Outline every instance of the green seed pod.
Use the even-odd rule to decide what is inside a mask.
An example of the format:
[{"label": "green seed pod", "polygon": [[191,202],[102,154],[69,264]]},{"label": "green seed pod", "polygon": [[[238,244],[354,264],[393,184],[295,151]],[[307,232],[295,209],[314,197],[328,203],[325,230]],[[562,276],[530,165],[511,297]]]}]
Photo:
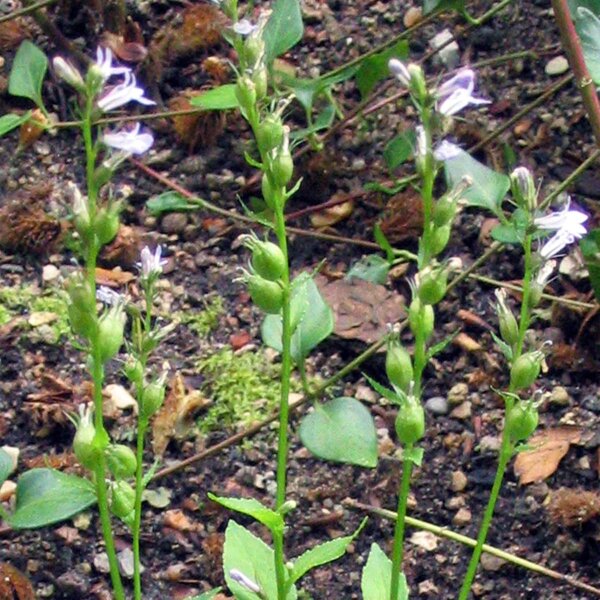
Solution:
[{"label": "green seed pod", "polygon": [[271,281],[275,281],[281,278],[287,266],[285,258],[279,246],[269,241],[264,242],[257,239],[252,246],[252,266],[257,275]]},{"label": "green seed pod", "polygon": [[142,381],[143,373],[143,368],[141,362],[137,359],[129,355],[123,369],[125,375],[130,382],[137,384]]},{"label": "green seed pod", "polygon": [[100,209],[97,213],[94,225],[94,230],[100,244],[102,245],[110,243],[116,237],[120,224],[119,214],[120,212],[120,205],[114,203],[112,206]]},{"label": "green seed pod", "polygon": [[244,45],[244,57],[248,65],[256,65],[261,59],[265,50],[265,44],[262,38],[263,37],[251,35],[246,38]]},{"label": "green seed pod", "polygon": [[433,231],[433,235],[431,236],[430,245],[429,249],[432,255],[432,256],[436,256],[442,252],[447,245],[450,238],[451,230],[451,224],[447,224],[440,227],[436,227]]},{"label": "green seed pod", "polygon": [[424,304],[431,305],[437,304],[444,298],[447,287],[447,269],[443,268],[431,269],[421,276],[418,288],[418,294],[419,298]]},{"label": "green seed pod", "polygon": [[498,318],[500,334],[503,340],[512,347],[518,342],[519,336],[519,329],[517,321],[513,313],[506,303],[506,292],[502,289],[496,289],[495,294],[497,299],[496,310]]},{"label": "green seed pod", "polygon": [[119,304],[110,308],[100,319],[98,323],[98,344],[100,355],[102,362],[106,362],[113,358],[118,352],[122,345],[124,340],[124,328],[126,316],[122,306]]},{"label": "green seed pod", "polygon": [[72,330],[75,334],[90,339],[92,338],[96,330],[97,324],[94,313],[79,310],[77,306],[73,304],[69,304],[67,308],[67,312]]},{"label": "green seed pod", "polygon": [[534,351],[523,354],[515,360],[511,367],[510,378],[511,387],[515,390],[528,388],[533,384],[539,375],[541,367],[541,362],[543,358],[543,354],[539,351]]},{"label": "green seed pod", "polygon": [[130,478],[135,474],[137,465],[137,459],[132,449],[125,445],[121,444],[110,444],[106,450],[106,459],[108,468],[113,475],[117,480]]},{"label": "green seed pod", "polygon": [[398,438],[401,443],[405,445],[411,445],[417,442],[423,437],[425,430],[425,419],[423,407],[414,397],[408,396],[407,400],[402,404],[395,421],[395,427]]},{"label": "green seed pod", "polygon": [[281,118],[273,114],[269,114],[265,118],[259,125],[257,131],[257,140],[262,152],[266,153],[281,145],[284,132]]},{"label": "green seed pod", "polygon": [[165,395],[164,377],[161,378],[148,384],[144,388],[142,396],[141,416],[146,419],[150,419],[161,407],[164,401]]},{"label": "green seed pod", "polygon": [[437,228],[442,227],[451,223],[456,213],[458,204],[457,199],[451,194],[446,194],[439,199],[435,205],[433,211],[433,223]]},{"label": "green seed pod", "polygon": [[408,316],[410,328],[415,336],[420,331],[426,340],[430,337],[433,332],[435,319],[434,314],[433,307],[427,304],[423,304],[418,297],[415,297],[411,303]]},{"label": "green seed pod", "polygon": [[112,487],[111,506],[111,511],[118,517],[122,519],[127,519],[134,510],[135,504],[135,491],[131,485],[123,480],[121,480],[114,483]]},{"label": "green seed pod", "polygon": [[276,282],[267,280],[257,275],[251,275],[248,280],[248,289],[253,302],[261,309],[265,312],[271,314],[278,314],[283,304],[283,291],[280,285]]},{"label": "green seed pod", "polygon": [[531,403],[519,402],[510,410],[506,417],[506,427],[509,433],[511,441],[515,442],[527,440],[537,427],[539,419],[537,408]]},{"label": "green seed pod", "polygon": [[92,419],[92,412],[90,408],[80,404],[79,411],[79,420],[73,442],[73,450],[76,457],[80,464],[88,469],[92,469],[97,465],[98,453],[94,440],[96,432]]},{"label": "green seed pod", "polygon": [[279,152],[274,158],[272,164],[272,175],[275,183],[282,188],[286,186],[292,178],[294,166],[292,157],[290,151],[286,152]]},{"label": "green seed pod", "polygon": [[249,76],[246,75],[239,78],[236,85],[235,94],[243,113],[247,114],[253,110],[256,104],[257,94],[254,82]]},{"label": "green seed pod", "polygon": [[266,97],[268,89],[268,73],[265,65],[261,65],[257,68],[256,68],[252,74],[252,80],[254,84],[255,88],[256,97],[256,101],[259,101]]},{"label": "green seed pod", "polygon": [[385,366],[388,379],[393,385],[406,392],[408,392],[411,381],[412,382],[414,375],[412,361],[409,353],[397,340],[393,340],[388,345]]},{"label": "green seed pod", "polygon": [[262,179],[261,185],[263,198],[267,207],[272,210],[276,210],[275,194],[271,183],[267,174],[264,172]]},{"label": "green seed pod", "polygon": [[67,292],[70,300],[67,310],[71,326],[74,333],[89,339],[95,334],[97,323],[95,298],[94,293],[88,281],[80,276],[76,276],[69,279],[67,286]]}]

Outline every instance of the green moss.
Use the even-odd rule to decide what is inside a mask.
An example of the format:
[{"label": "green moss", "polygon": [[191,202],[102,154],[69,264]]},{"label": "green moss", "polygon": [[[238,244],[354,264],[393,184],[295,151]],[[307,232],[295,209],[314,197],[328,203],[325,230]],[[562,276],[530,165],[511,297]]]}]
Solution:
[{"label": "green moss", "polygon": [[220,296],[213,296],[205,301],[205,306],[204,310],[198,311],[180,311],[175,316],[175,320],[179,320],[183,324],[187,325],[194,333],[200,337],[205,337],[215,330],[219,323],[219,319],[225,312],[223,301]]},{"label": "green moss", "polygon": [[[198,361],[196,366],[205,379],[202,388],[203,394],[214,402],[198,424],[201,432],[206,433],[217,428],[230,427],[246,427],[270,415],[278,405],[281,389],[279,380],[280,372],[280,365],[269,362],[263,351],[235,354],[230,347],[226,347]],[[299,391],[301,386],[298,381],[292,380],[291,385],[292,391]]]},{"label": "green moss", "polygon": [[49,325],[53,332],[51,342],[58,343],[63,336],[67,336],[70,332],[66,299],[63,293],[57,288],[50,288],[41,292],[32,286],[13,286],[0,289],[0,324],[5,323],[16,316],[21,315],[25,316],[37,312],[50,312],[56,314],[57,318]]}]

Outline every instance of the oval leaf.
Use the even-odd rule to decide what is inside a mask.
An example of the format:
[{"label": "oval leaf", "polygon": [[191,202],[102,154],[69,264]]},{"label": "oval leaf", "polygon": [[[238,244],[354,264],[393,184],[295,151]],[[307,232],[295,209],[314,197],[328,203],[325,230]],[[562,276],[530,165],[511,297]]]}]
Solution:
[{"label": "oval leaf", "polygon": [[273,11],[266,26],[264,34],[264,38],[266,45],[266,56],[268,65],[277,57],[285,53],[301,40],[303,35],[303,23],[299,0],[277,0],[273,6]]},{"label": "oval leaf", "polygon": [[250,516],[267,527],[271,531],[283,531],[284,525],[283,518],[281,514],[266,507],[256,499],[250,498],[236,498],[220,497],[208,492],[209,498],[225,507],[240,513]]},{"label": "oval leaf", "polygon": [[200,107],[206,110],[228,110],[237,108],[239,105],[235,92],[236,84],[226,84],[207,91],[190,99],[190,105]]},{"label": "oval leaf", "polygon": [[[380,600],[390,598],[390,593],[392,565],[391,561],[376,543],[373,542],[367,562],[363,570],[361,582],[361,588],[363,596],[363,600]],[[407,583],[404,574],[400,575],[400,584],[398,592],[398,600],[407,600],[409,596]]]},{"label": "oval leaf", "polygon": [[353,398],[341,397],[322,405],[317,403],[314,411],[303,419],[299,432],[302,442],[310,452],[322,459],[373,468],[377,463],[377,439],[375,426],[371,414],[360,402]]},{"label": "oval leaf", "polygon": [[18,480],[16,495],[16,510],[9,518],[9,524],[16,529],[26,529],[41,527],[67,519],[87,508],[97,502],[95,492],[90,481],[73,475],[69,475],[53,469],[41,468],[25,472]]},{"label": "oval leaf", "polygon": [[45,54],[30,41],[24,40],[20,46],[15,56],[9,78],[9,93],[16,96],[26,97],[34,101],[38,106],[42,106],[41,91],[43,80],[47,71],[48,61]]}]

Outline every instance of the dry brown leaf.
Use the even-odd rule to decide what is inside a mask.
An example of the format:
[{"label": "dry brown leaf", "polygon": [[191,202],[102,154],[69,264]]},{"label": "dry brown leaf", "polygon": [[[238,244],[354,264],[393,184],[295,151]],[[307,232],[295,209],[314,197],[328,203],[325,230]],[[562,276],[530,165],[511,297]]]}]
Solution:
[{"label": "dry brown leaf", "polygon": [[482,346],[474,339],[465,333],[460,331],[455,337],[453,341],[455,345],[468,352],[477,352],[482,350]]},{"label": "dry brown leaf", "polygon": [[315,280],[324,299],[334,311],[335,319],[334,333],[345,339],[357,339],[369,344],[381,338],[387,331],[387,325],[402,320],[406,315],[404,300],[400,295],[389,290],[384,286],[356,278],[328,282],[325,277],[318,275]]},{"label": "dry brown leaf", "polygon": [[381,230],[392,244],[417,239],[421,233],[423,225],[423,210],[421,197],[413,188],[409,188],[394,196],[389,200],[380,223]]},{"label": "dry brown leaf", "polygon": [[7,563],[0,563],[0,598],[4,600],[35,600],[35,594],[33,586],[27,576],[11,565]]},{"label": "dry brown leaf", "polygon": [[514,466],[515,474],[519,476],[519,482],[523,485],[544,480],[555,472],[561,460],[567,453],[571,444],[579,442],[583,429],[581,428],[564,426],[543,431],[533,436],[527,444],[533,449],[518,454]]},{"label": "dry brown leaf", "polygon": [[164,519],[163,524],[166,526],[176,530],[185,532],[194,530],[198,527],[187,516],[184,512],[178,509],[173,509],[171,510],[167,510],[164,514]]},{"label": "dry brown leaf", "polygon": [[29,119],[21,125],[19,132],[19,145],[23,148],[27,148],[37,141],[44,131],[48,121],[46,117],[40,109],[33,110]]},{"label": "dry brown leaf", "polygon": [[0,50],[3,51],[9,50],[18,46],[27,36],[22,19],[14,19],[0,23]]},{"label": "dry brown leaf", "polygon": [[168,444],[171,439],[182,439],[188,434],[194,425],[194,416],[199,410],[208,406],[210,402],[198,390],[188,391],[181,373],[176,373],[170,383],[170,390],[163,405],[155,417],[152,424],[152,444],[154,452],[157,456],[162,456]]},{"label": "dry brown leaf", "polygon": [[591,520],[600,514],[600,494],[596,491],[588,491],[580,489],[572,489],[563,487],[551,493],[547,508],[550,515],[553,520],[566,526],[576,526]]},{"label": "dry brown leaf", "polygon": [[135,279],[135,276],[132,272],[124,271],[118,268],[111,270],[109,270],[98,267],[96,269],[96,281],[98,285],[104,285],[113,288],[117,288],[125,285]]},{"label": "dry brown leaf", "polygon": [[121,225],[118,230],[117,234],[113,241],[102,249],[100,256],[103,264],[114,267],[133,268],[139,260],[140,253],[143,246],[143,230],[139,228]]},{"label": "dry brown leaf", "polygon": [[104,32],[101,39],[103,44],[111,49],[114,54],[121,60],[126,62],[139,63],[143,61],[148,54],[148,50],[143,44],[138,41],[127,40],[122,36],[108,32]]},{"label": "dry brown leaf", "polygon": [[[310,220],[313,227],[318,228],[329,227],[349,217],[352,213],[354,209],[354,203],[351,199],[346,201],[329,207],[321,211],[312,214]],[[339,193],[334,195],[333,199],[341,193]]]}]

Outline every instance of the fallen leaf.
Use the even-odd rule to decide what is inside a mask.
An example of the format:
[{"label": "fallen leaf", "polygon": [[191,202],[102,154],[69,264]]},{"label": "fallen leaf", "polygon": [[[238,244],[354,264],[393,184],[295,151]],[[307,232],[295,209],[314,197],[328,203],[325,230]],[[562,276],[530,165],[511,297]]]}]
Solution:
[{"label": "fallen leaf", "polygon": [[98,267],[96,269],[96,281],[98,285],[104,285],[113,288],[117,288],[125,285],[135,279],[135,275],[133,273],[116,268],[111,270],[109,270]]},{"label": "fallen leaf", "polygon": [[335,319],[334,333],[345,339],[357,339],[369,344],[374,342],[387,333],[387,324],[398,322],[406,317],[405,305],[403,297],[381,285],[356,278],[328,282],[325,277],[319,275],[314,279],[324,299],[334,311]]},{"label": "fallen leaf", "polygon": [[19,135],[19,145],[23,148],[27,148],[37,141],[44,131],[48,123],[46,116],[42,113],[40,109],[35,109],[28,120],[20,126]]},{"label": "fallen leaf", "polygon": [[107,416],[129,408],[133,409],[134,414],[137,414],[137,402],[125,387],[118,384],[109,384],[103,389],[104,403],[103,411],[106,417]]},{"label": "fallen leaf", "polygon": [[103,263],[109,266],[127,268],[134,268],[139,260],[141,250],[143,246],[143,234],[140,228],[121,225],[119,228],[116,236],[111,243],[103,247],[100,257]]},{"label": "fallen leaf", "polygon": [[[354,209],[354,203],[351,199],[337,204],[333,205],[311,215],[310,220],[313,227],[318,228],[322,228],[331,226],[349,217],[352,213]],[[339,192],[330,200],[334,200],[336,196],[342,195],[346,196],[347,194]]]},{"label": "fallen leaf", "polygon": [[388,202],[383,215],[380,225],[382,231],[389,241],[393,244],[417,239],[421,233],[423,225],[423,210],[421,196],[411,187],[392,197]]},{"label": "fallen leaf", "polygon": [[552,475],[556,470],[561,460],[567,453],[571,444],[579,442],[583,429],[575,427],[559,427],[543,431],[535,435],[529,440],[528,444],[532,449],[519,453],[515,461],[514,468],[515,474],[519,476],[519,481],[521,485],[542,481]]},{"label": "fallen leaf", "polygon": [[453,340],[453,344],[468,352],[477,352],[482,350],[481,344],[471,337],[464,332],[460,332],[455,336]]},{"label": "fallen leaf", "polygon": [[187,391],[182,375],[176,372],[170,383],[170,390],[163,405],[155,417],[152,424],[152,444],[154,452],[157,456],[162,456],[170,440],[184,438],[194,426],[194,417],[199,410],[208,406],[211,402],[207,399],[197,390]]},{"label": "fallen leaf", "polygon": [[172,509],[174,510],[169,510],[164,513],[164,518],[163,525],[179,531],[191,531],[195,530],[197,526],[179,509]]},{"label": "fallen leaf", "polygon": [[8,600],[35,600],[35,594],[33,586],[27,576],[11,565],[7,563],[0,563],[0,598]]}]

